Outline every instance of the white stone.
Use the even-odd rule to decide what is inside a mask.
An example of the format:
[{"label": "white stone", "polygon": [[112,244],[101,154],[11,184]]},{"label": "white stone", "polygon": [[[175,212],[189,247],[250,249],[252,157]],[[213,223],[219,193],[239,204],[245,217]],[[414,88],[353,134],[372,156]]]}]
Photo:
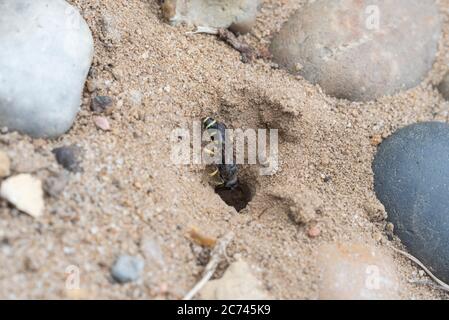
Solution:
[{"label": "white stone", "polygon": [[8,178],[2,183],[0,189],[0,196],[5,199],[21,211],[28,214],[33,217],[37,218],[43,215],[44,209],[44,202],[42,184],[40,180],[28,174],[22,174]]},{"label": "white stone", "polygon": [[231,29],[237,32],[244,33],[248,32],[255,23],[258,9],[260,2],[259,0],[165,0],[162,8],[165,17],[173,26],[183,22],[189,24],[205,27],[226,28],[231,27]]},{"label": "white stone", "polygon": [[11,130],[17,130],[35,137],[55,137],[61,135],[71,127],[80,107],[83,88],[93,57],[93,40],[91,32],[85,21],[76,9],[63,0],[0,0],[0,127],[7,127]]}]

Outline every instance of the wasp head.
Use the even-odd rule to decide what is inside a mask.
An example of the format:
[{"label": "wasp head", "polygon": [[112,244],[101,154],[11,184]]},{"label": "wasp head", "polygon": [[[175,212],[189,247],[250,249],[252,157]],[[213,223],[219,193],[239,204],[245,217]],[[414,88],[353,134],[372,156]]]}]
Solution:
[{"label": "wasp head", "polygon": [[203,119],[203,128],[206,130],[211,129],[215,129],[216,125],[217,125],[217,121],[210,117],[207,117]]}]

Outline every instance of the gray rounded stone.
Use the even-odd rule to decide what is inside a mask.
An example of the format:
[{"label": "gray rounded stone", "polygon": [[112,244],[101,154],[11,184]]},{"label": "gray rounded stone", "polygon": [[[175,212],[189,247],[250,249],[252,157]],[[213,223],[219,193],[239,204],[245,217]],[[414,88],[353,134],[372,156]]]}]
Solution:
[{"label": "gray rounded stone", "polygon": [[56,137],[66,132],[72,125],[80,106],[83,87],[93,58],[93,40],[91,32],[85,21],[76,9],[63,0],[1,0],[0,5],[0,126],[25,133],[35,137]]},{"label": "gray rounded stone", "polygon": [[83,172],[81,165],[81,159],[82,149],[74,144],[69,146],[64,146],[57,148],[53,149],[52,151],[58,163],[63,166],[67,170],[73,172]]},{"label": "gray rounded stone", "polygon": [[394,230],[410,252],[433,271],[436,276],[449,283],[449,125],[444,123],[432,122],[410,125],[398,131],[381,144],[373,163],[373,169],[375,176],[375,191],[380,201],[384,204],[390,220],[395,226]]},{"label": "gray rounded stone", "polygon": [[307,4],[291,17],[272,41],[271,50],[275,62],[294,73],[298,73],[311,82],[320,85],[327,94],[340,98],[356,101],[368,101],[414,87],[420,83],[430,70],[435,58],[441,33],[441,25],[438,8],[433,0],[316,0]]},{"label": "gray rounded stone", "polygon": [[111,270],[111,274],[114,279],[115,280],[120,283],[125,283],[135,281],[139,279],[144,268],[144,264],[145,264],[143,259],[139,257],[125,255],[121,255],[116,261],[113,266]]}]

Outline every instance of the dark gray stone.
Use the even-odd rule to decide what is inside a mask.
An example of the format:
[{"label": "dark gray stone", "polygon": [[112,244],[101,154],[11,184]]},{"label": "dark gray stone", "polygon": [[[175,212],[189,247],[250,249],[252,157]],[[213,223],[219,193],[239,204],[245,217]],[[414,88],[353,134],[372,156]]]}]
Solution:
[{"label": "dark gray stone", "polygon": [[81,159],[82,149],[74,144],[70,146],[65,146],[53,149],[52,152],[53,152],[58,163],[63,166],[67,170],[73,172],[82,172],[81,163]]},{"label": "dark gray stone", "polygon": [[373,163],[373,169],[375,176],[375,191],[380,201],[384,204],[390,220],[395,226],[395,232],[411,253],[432,270],[436,276],[449,283],[449,124],[434,122],[428,122],[409,126],[398,131],[381,144]]},{"label": "dark gray stone", "polygon": [[93,98],[92,101],[91,107],[92,111],[100,113],[107,111],[107,109],[111,108],[113,103],[113,99],[111,97],[107,96],[97,96]]}]

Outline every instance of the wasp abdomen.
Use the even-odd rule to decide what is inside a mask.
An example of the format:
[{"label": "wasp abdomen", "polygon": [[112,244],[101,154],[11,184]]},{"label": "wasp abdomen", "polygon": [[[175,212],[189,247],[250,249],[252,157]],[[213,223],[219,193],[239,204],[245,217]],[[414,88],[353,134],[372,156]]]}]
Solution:
[{"label": "wasp abdomen", "polygon": [[[213,141],[216,141],[220,149],[221,149],[222,159],[221,163],[217,165],[218,172],[222,181],[221,187],[228,189],[235,189],[238,185],[238,166],[234,163],[226,163],[227,158],[226,151],[226,131],[227,127],[222,123],[219,122],[212,118],[208,117],[203,120],[203,125],[204,129],[208,131]],[[231,159],[235,159],[232,156]]]}]

